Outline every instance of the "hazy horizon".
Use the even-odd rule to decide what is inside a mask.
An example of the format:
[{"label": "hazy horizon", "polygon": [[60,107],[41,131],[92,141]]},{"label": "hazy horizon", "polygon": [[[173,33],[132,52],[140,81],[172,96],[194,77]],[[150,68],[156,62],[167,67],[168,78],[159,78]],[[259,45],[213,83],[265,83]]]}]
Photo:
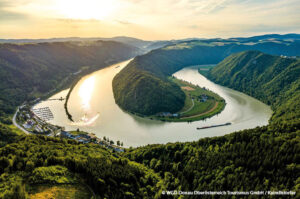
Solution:
[{"label": "hazy horizon", "polygon": [[100,37],[102,36],[86,37],[75,36],[65,37],[54,37],[36,38],[1,38],[0,36],[0,40],[49,40],[54,39],[52,40],[59,39],[70,39],[74,38],[83,39],[105,39],[116,38],[120,37],[137,39],[147,41],[156,41],[175,40],[196,39],[221,39],[240,38],[244,38],[256,36],[271,35],[275,34],[276,35],[298,34],[300,35],[300,31],[299,33],[292,32],[288,32],[286,33],[272,33],[260,34],[256,34],[245,36],[241,36],[225,37],[201,37],[203,38],[197,37],[188,37],[173,39],[172,38],[163,40],[164,39],[152,39],[154,40],[148,39],[144,39],[127,35],[118,35],[110,37]]},{"label": "hazy horizon", "polygon": [[277,34],[296,33],[300,33],[300,5],[297,0],[289,0],[285,1],[275,0],[260,1],[238,0],[168,0],[161,1],[157,0],[150,1],[144,0],[109,0],[111,1],[97,0],[20,0],[13,1],[5,0],[0,0],[0,37],[4,39],[39,39],[54,38],[77,37],[102,37],[109,38],[117,36],[125,36],[137,38],[145,40],[165,40],[189,38],[214,38],[245,37],[257,35],[276,33]]}]

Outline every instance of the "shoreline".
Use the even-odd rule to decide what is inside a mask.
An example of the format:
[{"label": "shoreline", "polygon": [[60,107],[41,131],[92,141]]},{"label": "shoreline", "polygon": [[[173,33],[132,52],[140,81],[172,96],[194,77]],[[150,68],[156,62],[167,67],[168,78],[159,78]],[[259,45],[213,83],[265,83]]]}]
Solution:
[{"label": "shoreline", "polygon": [[[168,112],[157,113],[154,115],[143,115],[138,113],[123,109],[116,101],[116,103],[120,109],[124,112],[134,116],[150,120],[173,123],[186,122],[192,122],[204,120],[212,117],[219,114],[224,110],[226,105],[226,101],[218,94],[208,89],[200,87],[199,85],[195,85],[187,81],[177,78],[172,75],[172,76],[167,77],[172,81],[180,87],[184,93],[185,93],[186,97],[185,103],[183,108],[177,112],[172,114]],[[195,108],[199,108],[199,102],[203,103],[207,103],[212,100],[216,103],[209,109],[202,112],[191,115],[181,116],[181,114],[185,114],[191,111]],[[184,110],[187,102],[186,101],[188,99],[190,99],[192,103],[191,107],[188,107],[187,110]],[[160,116],[157,114],[165,114],[165,116]],[[202,100],[204,96],[206,99]],[[189,66],[186,68],[190,68]],[[200,100],[200,96],[202,99]],[[191,93],[196,92],[198,93]]]},{"label": "shoreline", "polygon": [[69,98],[74,88],[78,83],[84,76],[89,75],[95,72],[103,69],[106,68],[110,67],[110,66],[118,64],[122,62],[128,61],[134,58],[130,58],[128,59],[122,60],[111,63],[110,64],[105,66],[101,68],[96,69],[91,71],[87,71],[89,70],[80,73],[81,75],[75,79],[74,79],[66,96],[66,97],[64,105],[65,112],[68,118],[71,122],[74,122],[73,118],[68,109],[68,104]]},{"label": "shoreline", "polygon": [[[101,115],[102,115],[98,122],[93,126],[80,129],[89,132],[95,132],[99,137],[106,136],[110,137],[114,140],[124,140],[126,146],[139,146],[143,144],[156,143],[166,143],[171,141],[192,140],[199,135],[195,135],[196,126],[203,126],[221,123],[232,122],[235,120],[235,116],[229,115],[227,107],[231,107],[233,105],[237,108],[242,108],[240,113],[238,110],[237,114],[249,113],[252,109],[247,106],[239,107],[243,105],[238,103],[240,98],[244,99],[251,104],[253,103],[252,98],[250,99],[245,95],[224,88],[222,91],[218,92],[218,86],[205,83],[201,84],[202,81],[196,81],[197,77],[201,78],[197,71],[194,69],[188,69],[189,72],[183,71],[173,76],[179,77],[178,78],[202,87],[208,88],[226,100],[226,105],[224,110],[220,114],[212,116],[214,114],[222,110],[222,107],[219,101],[218,108],[208,114],[197,118],[198,121],[190,122],[192,119],[188,118],[184,121],[163,121],[157,118],[150,118],[120,109],[114,102],[113,94],[111,90],[110,80],[113,78],[114,74],[118,73],[121,69],[116,70],[113,66],[106,69],[102,70],[96,72],[95,77],[101,79],[101,81],[97,82],[98,86],[95,85],[95,91],[97,99],[92,108],[94,111],[101,110],[108,104],[113,106],[112,112],[107,107],[105,110]],[[77,116],[82,116],[77,114],[83,112],[76,112],[81,110],[79,106],[81,102],[81,99],[77,100],[77,90],[88,76],[83,78],[74,89],[68,105],[70,112],[76,114],[75,122],[77,120]],[[213,100],[208,99],[208,101],[202,105],[200,101],[202,98],[194,97],[199,108],[195,106],[193,110],[185,114],[186,116],[197,115],[200,113],[206,112],[214,107],[215,103]],[[63,108],[64,102],[60,102],[53,111],[60,109],[59,113],[63,115],[63,121],[57,120],[60,126],[64,126],[69,130],[74,130],[77,126],[72,125],[66,116]],[[222,133],[222,129],[212,133],[211,135],[228,133],[231,131],[227,129]],[[181,137],[182,135],[178,131],[185,131],[189,131],[189,138]],[[191,99],[188,99],[184,110],[188,110],[192,106]],[[155,135],[154,139],[158,142],[154,142],[152,139],[146,140],[140,140],[147,135],[151,136]],[[160,134],[160,128],[163,128],[170,137],[166,138],[165,134]],[[106,93],[110,96],[103,99],[105,101],[97,101]],[[55,96],[66,96],[69,90],[66,90],[62,93]],[[244,129],[239,126],[233,125],[230,129]],[[191,96],[197,96],[198,93],[203,94],[194,90]],[[124,137],[126,131],[129,131],[131,137]],[[247,122],[245,127],[249,128],[253,126]],[[125,125],[121,129],[117,127],[119,125]],[[114,122],[110,120],[115,118],[119,119]],[[100,78],[105,74],[106,74],[105,78]],[[45,103],[45,107],[50,104]],[[254,123],[255,119],[250,121]],[[140,134],[140,132],[145,132],[144,134]],[[43,107],[43,105],[39,105],[39,107]],[[208,119],[203,119],[204,116]],[[103,85],[105,89],[102,89]],[[238,122],[234,122],[236,125]],[[261,124],[255,124],[256,126]]]},{"label": "shoreline", "polygon": [[[133,58],[128,59],[116,61],[112,61],[112,63],[104,63],[104,67],[103,65],[99,65],[98,67],[89,67],[88,69],[84,70],[79,73],[75,74],[70,74],[64,78],[63,79],[59,85],[54,89],[42,94],[35,99],[31,101],[30,101],[26,103],[30,106],[30,109],[41,102],[42,101],[66,89],[71,88],[73,89],[80,79],[85,76],[94,72],[108,67],[112,65],[132,59]],[[20,126],[16,120],[16,117],[19,111],[19,109],[25,102],[23,102],[23,104],[16,107],[16,110],[11,119],[12,120],[12,124],[27,135],[35,135],[37,134],[28,131],[21,126]],[[72,120],[72,116],[68,111],[67,106],[65,108],[67,116],[70,120],[69,116],[70,116]],[[69,97],[67,99],[67,97],[71,92],[69,91],[66,97],[66,101],[67,101]],[[53,125],[47,122],[46,122],[47,124],[51,125]],[[68,104],[65,102],[66,106]],[[68,86],[72,85],[71,86],[71,87]]]}]

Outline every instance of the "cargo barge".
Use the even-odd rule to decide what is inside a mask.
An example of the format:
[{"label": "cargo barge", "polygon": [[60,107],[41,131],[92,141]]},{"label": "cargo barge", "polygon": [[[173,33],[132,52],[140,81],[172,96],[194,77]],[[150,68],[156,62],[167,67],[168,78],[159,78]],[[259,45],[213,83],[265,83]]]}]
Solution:
[{"label": "cargo barge", "polygon": [[233,123],[228,122],[228,123],[218,125],[214,125],[201,127],[197,127],[197,130],[205,129],[210,128],[218,127],[231,125]]}]

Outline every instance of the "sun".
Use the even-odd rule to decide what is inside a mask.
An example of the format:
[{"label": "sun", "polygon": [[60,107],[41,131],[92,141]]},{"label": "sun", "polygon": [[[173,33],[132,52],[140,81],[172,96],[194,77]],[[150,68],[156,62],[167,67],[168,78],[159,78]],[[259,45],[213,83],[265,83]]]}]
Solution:
[{"label": "sun", "polygon": [[116,4],[115,0],[58,0],[57,2],[57,6],[56,6],[58,11],[63,17],[71,19],[79,19],[86,20],[91,19],[102,20],[111,15],[116,9],[117,4]]}]

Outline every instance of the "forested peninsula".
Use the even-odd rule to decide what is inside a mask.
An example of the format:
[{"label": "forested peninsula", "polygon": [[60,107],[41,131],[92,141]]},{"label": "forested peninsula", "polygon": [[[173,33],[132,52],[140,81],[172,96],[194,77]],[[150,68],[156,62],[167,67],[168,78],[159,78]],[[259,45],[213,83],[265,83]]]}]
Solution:
[{"label": "forested peninsula", "polygon": [[184,104],[185,95],[179,87],[167,78],[177,71],[187,66],[193,65],[210,64],[217,64],[230,54],[247,50],[259,50],[266,53],[270,53],[275,55],[279,55],[283,54],[289,56],[296,56],[299,49],[299,42],[285,43],[287,42],[278,43],[266,41],[267,42],[257,42],[249,45],[249,41],[243,43],[230,40],[206,40],[204,41],[192,41],[182,42],[178,44],[173,44],[160,49],[154,50],[144,55],[138,56],[127,65],[113,80],[113,90],[116,103],[123,109],[129,112],[149,116],[161,112],[169,112],[173,113],[181,110]]}]

